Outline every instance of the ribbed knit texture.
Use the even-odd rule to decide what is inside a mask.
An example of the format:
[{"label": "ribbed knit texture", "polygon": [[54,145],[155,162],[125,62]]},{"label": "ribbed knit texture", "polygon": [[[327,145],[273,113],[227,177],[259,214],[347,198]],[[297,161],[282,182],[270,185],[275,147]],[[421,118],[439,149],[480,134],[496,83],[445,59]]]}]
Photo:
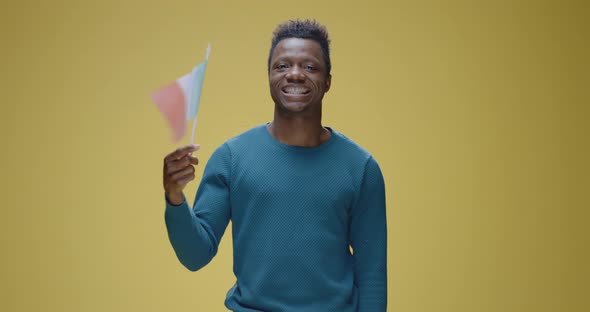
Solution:
[{"label": "ribbed knit texture", "polygon": [[199,270],[213,258],[230,219],[232,223],[235,284],[228,292],[225,304],[229,310],[241,312],[263,311],[276,312],[386,312],[387,290],[386,215],[384,181],[378,164],[369,153],[343,135],[332,129],[330,139],[319,146],[311,148],[290,146],[280,143],[271,136],[264,124],[227,141],[214,152],[207,164],[192,208],[185,202],[177,207],[166,202],[165,219],[171,243],[181,263],[192,271]]}]

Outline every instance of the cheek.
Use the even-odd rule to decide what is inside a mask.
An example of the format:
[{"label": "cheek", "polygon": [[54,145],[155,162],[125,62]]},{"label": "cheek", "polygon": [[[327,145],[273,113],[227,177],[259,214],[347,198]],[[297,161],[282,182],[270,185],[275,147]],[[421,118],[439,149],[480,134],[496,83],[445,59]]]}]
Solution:
[{"label": "cheek", "polygon": [[277,97],[281,96],[280,87],[280,79],[275,79],[271,78],[269,81],[269,85],[270,93],[273,98],[277,98]]},{"label": "cheek", "polygon": [[269,78],[269,84],[271,93],[276,91],[274,90],[276,89],[278,84],[277,85],[277,81],[271,78],[270,80]]},{"label": "cheek", "polygon": [[323,93],[325,93],[326,88],[327,90],[326,82],[322,80],[323,81],[316,81],[314,84],[315,90],[319,95],[323,95]]},{"label": "cheek", "polygon": [[269,79],[269,83],[271,87],[278,87],[281,81],[281,77],[274,76],[270,76]]}]

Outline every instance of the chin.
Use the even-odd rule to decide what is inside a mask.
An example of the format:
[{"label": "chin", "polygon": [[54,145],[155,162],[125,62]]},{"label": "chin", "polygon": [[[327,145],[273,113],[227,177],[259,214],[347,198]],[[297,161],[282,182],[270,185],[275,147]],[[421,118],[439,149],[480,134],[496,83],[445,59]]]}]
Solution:
[{"label": "chin", "polygon": [[280,106],[283,110],[288,112],[295,113],[301,113],[309,110],[310,106],[308,103],[297,103],[289,102],[287,103],[281,103]]}]

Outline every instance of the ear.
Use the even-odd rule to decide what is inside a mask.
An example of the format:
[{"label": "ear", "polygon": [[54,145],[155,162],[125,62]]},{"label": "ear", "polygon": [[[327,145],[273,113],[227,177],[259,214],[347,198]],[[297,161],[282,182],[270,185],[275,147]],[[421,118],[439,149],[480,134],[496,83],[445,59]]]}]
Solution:
[{"label": "ear", "polygon": [[333,76],[329,75],[328,75],[325,84],[326,82],[325,88],[326,86],[325,91],[326,94],[329,90],[331,85],[331,77]]}]

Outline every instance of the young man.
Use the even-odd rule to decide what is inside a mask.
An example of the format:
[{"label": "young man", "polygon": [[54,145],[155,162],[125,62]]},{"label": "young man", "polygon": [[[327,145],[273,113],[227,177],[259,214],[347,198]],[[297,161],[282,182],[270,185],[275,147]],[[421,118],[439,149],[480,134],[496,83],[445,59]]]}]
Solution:
[{"label": "young man", "polygon": [[232,311],[341,312],[386,311],[387,295],[386,211],[384,181],[378,164],[368,152],[334,129],[321,126],[322,100],[331,83],[328,33],[324,26],[309,20],[296,20],[279,25],[274,34],[268,62],[270,92],[275,105],[273,122],[256,127],[227,141],[214,152],[207,164],[196,195],[194,207],[189,208],[182,191],[188,182],[194,179],[194,166],[199,161],[189,153],[197,150],[197,146],[182,146],[164,159],[164,185],[166,197],[165,219],[171,243],[180,261],[191,271],[199,270],[213,258],[228,223],[232,219],[235,285],[228,291],[225,306]]}]

